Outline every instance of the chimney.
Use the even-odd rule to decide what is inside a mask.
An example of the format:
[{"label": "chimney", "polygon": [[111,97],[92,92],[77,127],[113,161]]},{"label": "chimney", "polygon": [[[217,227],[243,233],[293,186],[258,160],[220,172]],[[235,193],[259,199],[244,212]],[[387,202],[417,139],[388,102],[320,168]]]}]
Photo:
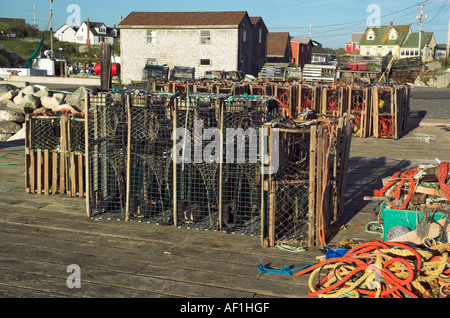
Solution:
[{"label": "chimney", "polygon": [[90,22],[88,17],[87,22],[87,37],[86,44],[89,44],[87,45],[91,44],[90,37]]},{"label": "chimney", "polygon": [[390,22],[390,26],[392,27],[393,26],[393,22]]}]

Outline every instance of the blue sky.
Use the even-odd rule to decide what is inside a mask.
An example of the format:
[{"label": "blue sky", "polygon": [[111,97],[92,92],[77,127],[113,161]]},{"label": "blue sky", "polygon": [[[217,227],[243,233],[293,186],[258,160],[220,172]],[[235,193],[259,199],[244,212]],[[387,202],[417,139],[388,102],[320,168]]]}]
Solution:
[{"label": "blue sky", "polygon": [[[381,25],[386,25],[392,21],[396,24],[412,24],[413,32],[419,32],[418,22],[415,18],[419,11],[418,3],[425,1],[424,11],[428,16],[424,23],[423,31],[433,31],[438,43],[446,43],[450,12],[450,0],[444,0],[331,0],[199,0],[109,0],[53,0],[53,26],[55,30],[67,21],[74,11],[66,12],[70,5],[74,4],[78,6],[80,10],[81,22],[88,18],[92,21],[104,22],[109,26],[120,23],[120,16],[125,17],[132,11],[247,11],[250,16],[262,16],[270,32],[281,32],[288,31],[294,37],[308,37],[310,25],[312,38],[320,42],[326,47],[336,48],[344,47],[345,42],[350,39],[351,32],[363,32],[366,28],[368,18],[375,12],[367,10],[370,5],[377,5],[380,11]],[[33,0],[0,0],[0,17],[24,18],[29,24],[33,24]],[[49,0],[35,0],[36,6],[36,19],[40,29],[49,29]]]}]

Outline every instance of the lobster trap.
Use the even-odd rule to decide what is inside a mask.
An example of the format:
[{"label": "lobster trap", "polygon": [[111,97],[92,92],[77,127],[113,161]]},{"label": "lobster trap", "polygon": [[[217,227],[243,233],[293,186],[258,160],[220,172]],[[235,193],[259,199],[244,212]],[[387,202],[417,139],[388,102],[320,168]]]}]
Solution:
[{"label": "lobster trap", "polygon": [[36,113],[27,115],[25,125],[25,152],[26,158],[25,163],[25,188],[28,193],[41,194],[47,195],[52,194],[67,194],[67,196],[74,196],[85,197],[85,162],[84,143],[85,139],[84,120],[82,114],[74,114],[67,112],[48,112],[46,113]]},{"label": "lobster trap", "polygon": [[354,135],[361,138],[365,138],[369,137],[372,133],[372,125],[371,90],[367,87],[349,87],[348,112],[351,116],[351,123]]},{"label": "lobster trap", "polygon": [[348,98],[348,87],[339,86],[337,87],[329,85],[325,85],[327,86],[322,87],[321,94],[322,101],[321,102],[320,114],[326,115],[337,116],[343,116],[343,114],[347,112]]},{"label": "lobster trap", "polygon": [[375,138],[385,138],[398,139],[407,128],[407,124],[409,113],[410,88],[407,86],[400,85],[396,86],[376,86],[372,88],[373,134]]},{"label": "lobster trap", "polygon": [[[345,185],[345,175],[351,140],[351,127],[348,117],[342,117],[332,125],[326,125],[322,123],[316,123],[312,125],[299,123],[297,127],[281,128],[274,126],[265,126],[266,133],[273,144],[268,145],[269,160],[264,163],[276,169],[264,176],[263,187],[263,203],[264,216],[262,228],[262,246],[274,246],[278,244],[286,244],[301,248],[322,244],[319,234],[341,215],[343,209]],[[334,129],[337,134],[331,134]]]},{"label": "lobster trap", "polygon": [[258,235],[261,230],[261,217],[262,213],[261,206],[261,148],[262,126],[269,121],[280,118],[280,111],[277,101],[259,96],[237,96],[230,99],[224,104],[223,111],[224,153],[225,158],[221,167],[221,213],[222,229],[227,232],[251,235]]},{"label": "lobster trap", "polygon": [[216,147],[208,148],[209,142],[204,137],[203,130],[208,130],[213,134],[207,138],[218,138],[216,134],[220,134],[220,109],[224,99],[227,95],[215,95],[196,93],[175,99],[175,119],[174,127],[178,133],[174,145],[177,150],[173,161],[174,199],[175,212],[174,216],[175,225],[180,227],[210,230],[219,230],[219,186],[220,140],[216,140]]},{"label": "lobster trap", "polygon": [[127,96],[128,109],[127,113],[128,135],[127,147],[128,155],[127,190],[127,198],[126,219],[159,224],[173,225],[172,174],[172,162],[171,158],[173,119],[173,110],[172,103],[174,95],[169,93],[165,94],[145,94]]},{"label": "lobster trap", "polygon": [[88,215],[97,218],[111,218],[120,220],[125,219],[127,198],[127,186],[128,144],[127,140],[128,133],[126,99],[124,94],[108,92],[95,92],[89,94],[89,100],[87,114],[86,130],[88,141],[88,188],[87,203]]}]

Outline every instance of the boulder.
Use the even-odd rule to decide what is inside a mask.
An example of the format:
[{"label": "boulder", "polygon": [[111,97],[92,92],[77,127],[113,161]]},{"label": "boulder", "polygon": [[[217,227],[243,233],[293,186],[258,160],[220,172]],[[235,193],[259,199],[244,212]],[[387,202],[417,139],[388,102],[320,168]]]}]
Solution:
[{"label": "boulder", "polygon": [[14,134],[10,134],[0,133],[0,142],[8,141]]},{"label": "boulder", "polygon": [[18,132],[10,137],[7,141],[11,141],[25,139],[26,130],[24,125]]},{"label": "boulder", "polygon": [[19,91],[24,95],[33,94],[39,91],[40,89],[32,85],[29,85],[27,86],[21,90]]},{"label": "boulder", "polygon": [[2,120],[4,121],[0,121],[0,134],[9,134],[13,135],[17,133],[22,127],[21,125],[10,121],[6,121]]},{"label": "boulder", "polygon": [[17,95],[13,98],[13,102],[16,104],[20,104],[24,96],[24,94],[19,91]]},{"label": "boulder", "polygon": [[6,104],[7,107],[13,110],[24,114],[31,113],[35,110],[34,109],[29,107],[27,107],[21,104],[16,104],[13,102],[8,100]]},{"label": "boulder", "polygon": [[18,90],[11,90],[7,92],[0,97],[0,101],[11,100],[12,100],[17,96]]},{"label": "boulder", "polygon": [[0,84],[0,96],[3,95],[9,91],[13,90],[13,91],[18,89],[20,88],[16,86],[11,84],[4,83]]},{"label": "boulder", "polygon": [[62,101],[63,101],[65,97],[65,94],[61,93],[53,93],[53,97],[57,98]]},{"label": "boulder", "polygon": [[30,109],[32,111],[40,106],[40,99],[32,94],[26,94],[28,95],[24,95],[20,102],[18,103],[18,107],[19,106]]},{"label": "boulder", "polygon": [[0,120],[16,122],[17,123],[22,123],[25,121],[25,117],[24,113],[9,109],[7,107],[3,106],[4,107],[0,107]]},{"label": "boulder", "polygon": [[40,90],[37,92],[33,94],[36,97],[40,98],[46,96],[50,95],[49,94],[49,92],[48,91],[44,89],[45,90]]},{"label": "boulder", "polygon": [[40,97],[41,105],[47,109],[52,109],[62,103],[62,100],[56,97],[52,96],[53,97],[48,96]]},{"label": "boulder", "polygon": [[81,87],[77,89],[74,93],[68,94],[67,94],[65,99],[65,103],[73,106],[81,110],[84,110],[85,100],[85,95],[87,91],[85,87],[81,86]]}]

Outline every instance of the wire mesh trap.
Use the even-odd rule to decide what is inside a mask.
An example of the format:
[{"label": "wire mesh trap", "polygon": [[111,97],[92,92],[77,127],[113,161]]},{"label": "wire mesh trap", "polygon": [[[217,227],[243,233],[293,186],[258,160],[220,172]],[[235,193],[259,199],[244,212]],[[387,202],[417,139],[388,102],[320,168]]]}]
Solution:
[{"label": "wire mesh trap", "polygon": [[88,126],[89,149],[88,153],[89,171],[89,213],[92,217],[99,218],[125,219],[126,209],[127,148],[127,135],[126,106],[125,95],[117,93],[105,92],[91,93],[89,97]]},{"label": "wire mesh trap", "polygon": [[215,129],[216,133],[220,131],[220,108],[225,98],[230,95],[194,93],[175,100],[176,127],[181,133],[181,148],[179,152],[180,162],[174,165],[176,188],[176,225],[181,227],[210,230],[219,230],[219,162],[220,148],[213,148],[208,154],[205,150],[210,142],[202,137],[205,129]]},{"label": "wire mesh trap", "polygon": [[294,132],[292,133],[287,130],[280,133],[279,140],[279,166],[278,170],[275,174],[271,175],[268,181],[269,192],[267,196],[268,222],[270,225],[270,232],[271,245],[277,243],[283,243],[304,246],[308,245],[308,233],[309,191],[310,165],[310,132],[308,128],[301,132]]},{"label": "wire mesh trap", "polygon": [[286,244],[303,248],[323,243],[323,233],[325,228],[339,217],[342,211],[345,188],[345,174],[350,146],[351,134],[350,122],[348,117],[342,117],[338,120],[293,122],[287,125],[277,124],[266,127],[268,136],[278,132],[278,142],[275,147],[269,146],[270,162],[265,164],[272,164],[274,160],[278,160],[278,169],[274,172],[264,176],[263,193],[264,216],[262,230],[262,245],[267,246],[273,246],[279,244]]},{"label": "wire mesh trap", "polygon": [[221,207],[222,205],[222,230],[229,232],[250,235],[258,235],[261,230],[261,155],[260,143],[261,129],[264,123],[280,117],[280,110],[276,101],[272,99],[259,96],[250,96],[243,95],[230,98],[224,106],[223,117],[224,145],[224,156],[226,156],[223,161]]},{"label": "wire mesh trap", "polygon": [[129,141],[130,155],[129,189],[128,193],[129,199],[129,206],[128,219],[159,224],[174,225],[173,217],[172,180],[172,160],[171,156],[173,123],[171,102],[174,95],[167,93],[165,94],[150,94],[134,95],[130,96],[129,117],[129,125],[130,137]]}]

